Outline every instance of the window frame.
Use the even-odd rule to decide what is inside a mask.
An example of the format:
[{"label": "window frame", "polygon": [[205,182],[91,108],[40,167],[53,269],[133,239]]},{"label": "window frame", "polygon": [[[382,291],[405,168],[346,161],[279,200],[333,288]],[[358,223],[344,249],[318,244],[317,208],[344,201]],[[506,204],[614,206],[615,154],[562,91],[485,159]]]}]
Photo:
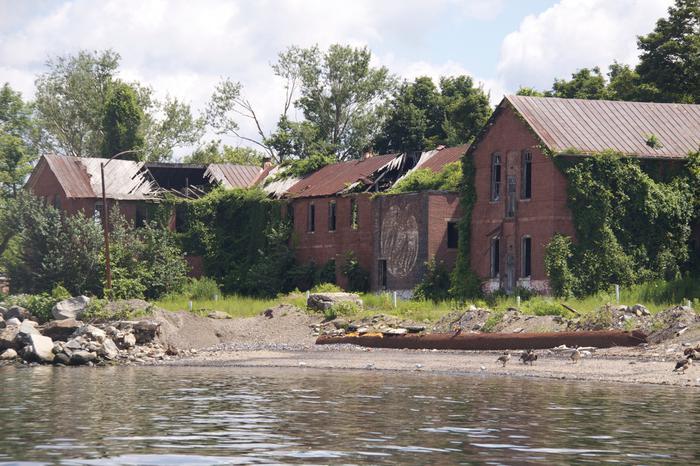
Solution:
[{"label": "window frame", "polygon": [[521,155],[522,160],[521,163],[521,200],[528,200],[532,198],[532,152],[529,150],[524,150]]},{"label": "window frame", "polygon": [[529,235],[523,235],[521,239],[521,278],[530,278],[532,274],[532,237]]},{"label": "window frame", "polygon": [[359,230],[359,205],[356,198],[350,198],[350,226],[352,230]]},{"label": "window frame", "polygon": [[[447,222],[447,229],[446,233],[447,239],[447,249],[458,249],[459,239],[459,224],[457,220],[451,220]],[[451,231],[454,231],[453,235],[450,234]],[[451,229],[450,225],[454,225]],[[451,235],[453,239],[451,242]]]},{"label": "window frame", "polygon": [[494,152],[491,156],[491,170],[490,199],[492,202],[499,201],[501,198],[500,192],[502,183],[502,155],[498,152]]},{"label": "window frame", "polygon": [[328,232],[332,232],[336,231],[337,227],[337,204],[335,200],[328,201]]},{"label": "window frame", "polygon": [[491,238],[489,251],[490,255],[490,278],[495,279],[500,278],[500,237],[496,236]]},{"label": "window frame", "polygon": [[387,289],[388,285],[388,267],[386,259],[378,259],[377,264],[377,281],[379,289]]},{"label": "window frame", "polygon": [[315,204],[312,202],[308,204],[307,209],[307,233],[314,233],[315,231]]}]

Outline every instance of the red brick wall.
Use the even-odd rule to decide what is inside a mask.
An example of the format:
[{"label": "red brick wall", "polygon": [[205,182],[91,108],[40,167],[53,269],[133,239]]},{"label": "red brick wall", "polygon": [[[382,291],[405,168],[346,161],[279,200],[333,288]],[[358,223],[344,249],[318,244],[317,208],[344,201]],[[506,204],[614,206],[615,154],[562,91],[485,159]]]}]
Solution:
[{"label": "red brick wall", "polygon": [[[44,198],[46,202],[57,207],[70,214],[75,214],[81,211],[88,216],[92,216],[94,212],[96,202],[101,202],[101,198],[82,198],[76,199],[67,197],[54,173],[50,170],[46,164],[42,164],[38,169],[40,170],[35,178],[36,180],[31,188],[31,192],[36,196]],[[108,199],[108,205],[111,211],[117,204],[121,212],[128,220],[134,221],[136,217],[136,211],[139,201],[116,201]]]},{"label": "red brick wall", "polygon": [[[517,118],[510,108],[505,108],[473,153],[476,172],[475,178],[477,199],[472,216],[471,260],[473,271],[486,280],[490,274],[490,239],[494,233],[500,231],[501,279],[506,269],[506,255],[510,252],[514,256],[515,278],[522,279],[521,262],[521,238],[527,234],[532,238],[532,281],[534,286],[545,287],[547,279],[544,268],[544,248],[554,234],[559,232],[574,237],[574,231],[571,214],[566,204],[566,179],[550,158],[544,155],[538,148],[538,141],[521,120]],[[530,200],[520,199],[521,187],[521,152],[527,149],[532,152],[532,194]],[[502,160],[501,197],[499,201],[490,201],[491,179],[491,155],[499,151]],[[516,181],[516,213],[513,219],[505,219],[507,179],[507,174],[514,174]]]},{"label": "red brick wall", "polygon": [[[291,199],[290,204],[294,210],[294,234],[292,239],[297,260],[301,263],[314,262],[319,268],[331,259],[336,259],[336,281],[341,286],[345,286],[347,282],[346,278],[340,272],[340,266],[345,259],[346,251],[353,251],[362,267],[369,271],[373,280],[374,270],[372,256],[373,245],[371,200],[368,194],[359,194],[350,196],[342,196]],[[336,231],[328,231],[328,205],[330,201],[336,201]],[[359,220],[357,229],[351,229],[351,199],[355,199],[358,206]],[[315,232],[307,232],[309,204],[315,204]]]},{"label": "red brick wall", "polygon": [[447,235],[447,226],[448,222],[453,221],[457,222],[461,218],[462,212],[459,203],[459,196],[455,193],[427,193],[429,201],[428,206],[428,259],[435,257],[436,261],[442,261],[451,270],[454,266],[457,255],[457,248],[448,248]]}]

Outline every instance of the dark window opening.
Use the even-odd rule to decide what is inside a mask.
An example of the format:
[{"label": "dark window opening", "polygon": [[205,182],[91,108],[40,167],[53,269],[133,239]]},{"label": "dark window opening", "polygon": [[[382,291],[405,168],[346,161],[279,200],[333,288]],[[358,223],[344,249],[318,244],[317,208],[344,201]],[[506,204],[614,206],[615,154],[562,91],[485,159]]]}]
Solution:
[{"label": "dark window opening", "polygon": [[328,205],[328,230],[331,231],[335,231],[336,229],[336,202],[334,201],[330,201]]},{"label": "dark window opening", "polygon": [[521,197],[524,199],[530,199],[532,194],[532,156],[531,152],[525,151],[522,155],[522,190]]},{"label": "dark window opening", "polygon": [[136,207],[135,216],[135,222],[134,222],[136,227],[143,227],[146,223],[148,219],[147,217],[148,217],[147,211],[145,206],[139,205]]},{"label": "dark window opening", "polygon": [[382,259],[383,260],[378,260],[378,284],[380,289],[387,289],[387,261]]},{"label": "dark window opening", "polygon": [[496,201],[500,199],[501,172],[501,155],[497,153],[492,155],[491,174],[491,200]]},{"label": "dark window opening", "polygon": [[102,224],[103,208],[103,204],[100,200],[100,202],[96,202],[94,207],[93,216],[94,221],[98,224]]},{"label": "dark window opening", "polygon": [[61,209],[61,198],[59,195],[55,195],[53,201],[53,207],[59,210]]},{"label": "dark window opening", "polygon": [[521,250],[522,258],[522,277],[531,277],[531,237],[524,237],[522,240],[522,252]]},{"label": "dark window opening", "polygon": [[500,271],[500,242],[499,238],[493,238],[491,241],[490,270],[490,274],[492,278],[498,278]]},{"label": "dark window opening", "polygon": [[174,215],[175,227],[175,231],[179,233],[183,233],[188,231],[187,222],[186,223],[187,215],[187,210],[184,204],[181,203],[176,205]]},{"label": "dark window opening", "polygon": [[314,232],[315,230],[315,205],[313,204],[309,204],[308,209],[308,216],[307,231],[310,232]]},{"label": "dark window opening", "polygon": [[358,229],[359,225],[359,207],[356,199],[351,199],[350,220],[351,228],[354,230]]},{"label": "dark window opening", "polygon": [[287,204],[286,211],[286,218],[289,223],[293,226],[294,226],[294,206],[291,204]]},{"label": "dark window opening", "polygon": [[458,246],[458,222],[448,222],[447,227],[447,245],[448,249],[456,249]]},{"label": "dark window opening", "polygon": [[507,181],[507,198],[506,217],[510,218],[514,217],[515,213],[516,203],[516,180],[515,176],[508,176]]}]

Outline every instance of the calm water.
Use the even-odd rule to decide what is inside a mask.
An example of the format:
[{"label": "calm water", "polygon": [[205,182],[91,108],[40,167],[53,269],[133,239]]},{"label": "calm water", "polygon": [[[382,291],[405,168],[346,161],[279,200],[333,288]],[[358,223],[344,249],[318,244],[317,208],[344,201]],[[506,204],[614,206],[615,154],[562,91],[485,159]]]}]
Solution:
[{"label": "calm water", "polygon": [[275,463],[369,464],[386,463],[415,464],[493,463],[518,464],[537,461],[545,464],[620,462],[624,464],[690,463],[700,462],[700,392],[693,389],[573,383],[480,377],[435,376],[415,373],[394,374],[297,370],[218,368],[5,368],[0,368],[0,464],[125,465],[185,465]]}]

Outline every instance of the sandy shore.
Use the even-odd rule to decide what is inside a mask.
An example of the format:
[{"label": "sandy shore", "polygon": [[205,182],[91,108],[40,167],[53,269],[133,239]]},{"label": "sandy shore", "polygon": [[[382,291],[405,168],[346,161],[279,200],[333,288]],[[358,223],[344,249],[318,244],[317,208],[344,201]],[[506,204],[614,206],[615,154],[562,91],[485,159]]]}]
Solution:
[{"label": "sandy shore", "polygon": [[256,367],[274,367],[333,370],[396,371],[434,373],[445,373],[457,375],[477,375],[529,377],[591,381],[656,384],[700,387],[700,366],[691,368],[684,374],[672,373],[676,358],[627,356],[615,354],[616,350],[602,350],[574,365],[566,356],[543,350],[538,352],[540,358],[530,367],[518,362],[516,353],[504,369],[496,360],[498,352],[468,352],[421,350],[402,350],[354,348],[326,348],[322,350],[312,349],[301,351],[258,350],[224,351],[204,351],[192,357],[165,362],[166,365],[181,366]]}]

